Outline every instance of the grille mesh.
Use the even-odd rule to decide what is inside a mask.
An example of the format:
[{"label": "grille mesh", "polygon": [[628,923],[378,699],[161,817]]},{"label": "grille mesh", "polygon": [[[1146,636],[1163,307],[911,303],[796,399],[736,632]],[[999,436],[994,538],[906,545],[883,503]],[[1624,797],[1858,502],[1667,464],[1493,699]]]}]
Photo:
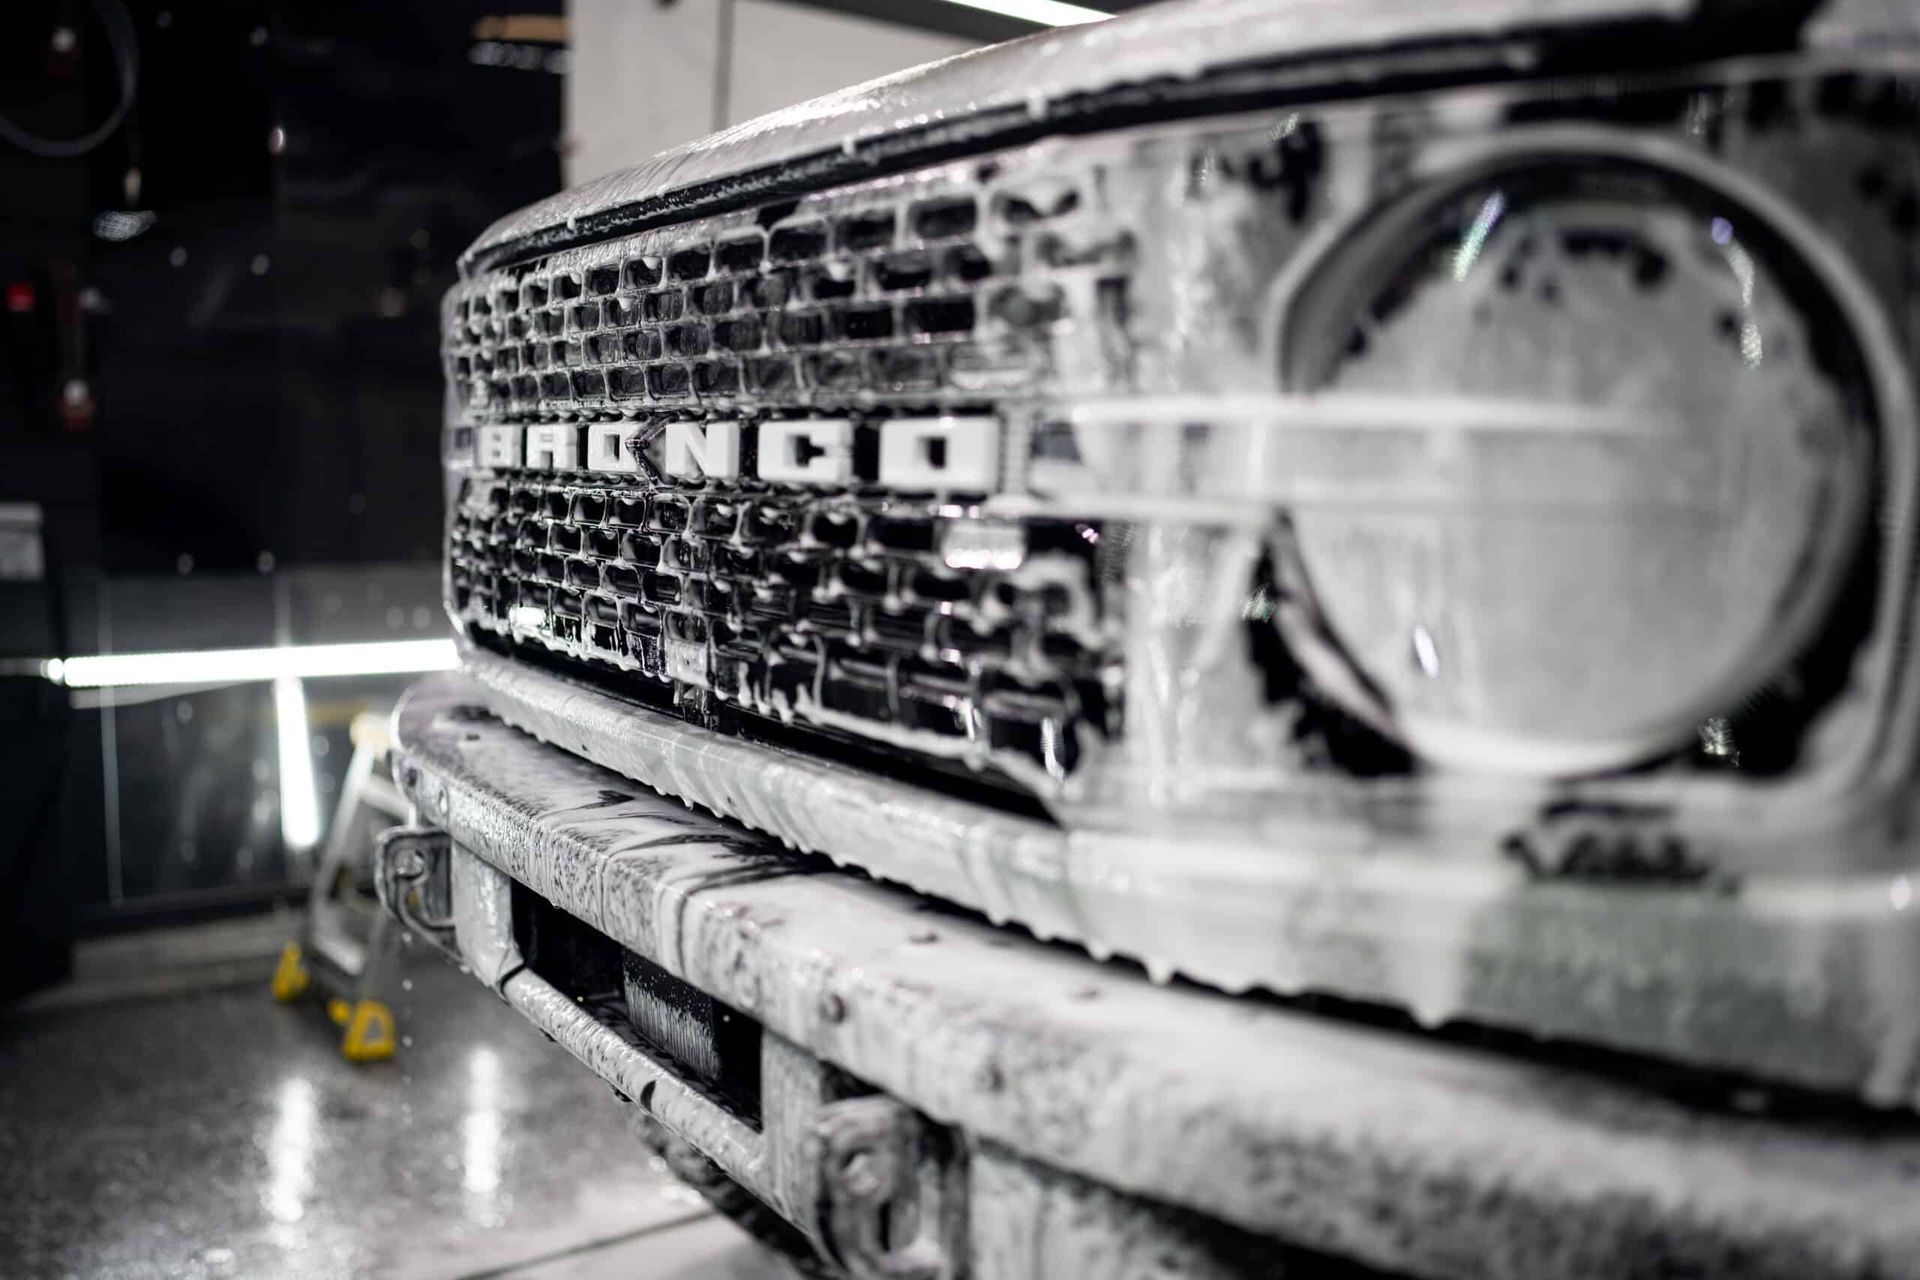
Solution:
[{"label": "grille mesh", "polygon": [[[1005,525],[940,515],[936,506],[877,497],[819,496],[746,487],[689,489],[507,471],[468,479],[451,524],[450,581],[455,609],[474,626],[608,670],[618,669],[670,688],[703,691],[720,705],[841,736],[909,747],[933,761],[986,769],[1042,793],[1062,782],[1107,721],[1106,661],[1097,603],[1098,525],[1036,519]],[[953,567],[983,560],[1005,567]]]},{"label": "grille mesh", "polygon": [[1126,268],[1134,251],[1126,235],[1087,243],[1045,229],[1078,206],[1077,193],[1043,202],[1010,198],[994,201],[985,224],[978,197],[966,193],[853,204],[794,214],[789,206],[762,211],[758,221],[723,220],[707,228],[651,236],[485,275],[456,292],[445,345],[448,377],[463,417],[472,422],[527,420],[539,414],[613,414],[724,398],[787,403],[816,396],[922,396],[944,392],[996,393],[1029,385],[1047,370],[1043,333],[1071,313],[1064,279]]}]

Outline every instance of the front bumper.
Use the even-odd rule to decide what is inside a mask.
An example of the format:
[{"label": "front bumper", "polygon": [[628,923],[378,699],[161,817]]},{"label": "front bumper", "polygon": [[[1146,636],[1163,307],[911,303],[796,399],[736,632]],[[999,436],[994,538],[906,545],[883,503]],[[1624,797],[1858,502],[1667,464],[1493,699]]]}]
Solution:
[{"label": "front bumper", "polygon": [[[792,855],[736,825],[699,815],[493,720],[473,683],[447,676],[418,685],[399,712],[395,773],[420,816],[447,839],[390,843],[380,871],[404,917],[447,944],[512,1006],[856,1275],[1266,1274],[1331,1256],[1417,1276],[1614,1276],[1737,1271],[1746,1276],[1920,1275],[1920,1140],[1828,1118],[1783,1121],[1690,1108],[1616,1079],[1306,1014],[1266,1000],[1165,985],[931,906],[922,898]],[[753,1019],[761,1029],[757,1115],[726,1105],[624,1026],[614,1006],[565,991],[566,974],[530,968],[517,943],[528,909],[559,910],[591,934]],[[592,734],[593,695],[569,686],[571,713],[554,706],[536,727],[570,749]]]},{"label": "front bumper", "polygon": [[1900,877],[1868,873],[1805,876],[1756,872],[1735,881],[1630,883],[1538,877],[1496,848],[1438,848],[1424,835],[1316,842],[1307,831],[1288,849],[1250,836],[1199,841],[1116,832],[1064,830],[824,760],[714,733],[568,680],[469,647],[464,667],[491,709],[540,739],[698,806],[738,818],[794,847],[829,851],[883,878],[1102,955],[1126,955],[1162,979],[1175,973],[1233,991],[1326,992],[1403,1008],[1424,1023],[1462,1022],[1516,1028],[1866,1097],[1884,1106],[1920,1106],[1920,909],[1899,900]]}]

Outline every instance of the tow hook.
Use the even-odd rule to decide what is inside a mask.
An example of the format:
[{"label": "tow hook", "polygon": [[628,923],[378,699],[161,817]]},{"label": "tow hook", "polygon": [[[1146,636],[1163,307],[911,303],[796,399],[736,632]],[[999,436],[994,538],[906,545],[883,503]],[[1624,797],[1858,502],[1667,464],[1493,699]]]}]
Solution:
[{"label": "tow hook", "polygon": [[453,958],[460,959],[454,928],[451,886],[451,840],[446,832],[433,827],[401,826],[384,831],[377,837],[374,868],[377,894],[383,907],[416,935],[428,941]]},{"label": "tow hook", "polygon": [[961,1184],[952,1174],[952,1162],[942,1156],[940,1135],[911,1108],[885,1096],[867,1096],[832,1102],[823,1107],[815,1126],[823,1198],[820,1232],[834,1259],[854,1280],[945,1280],[954,1275],[955,1237],[964,1226]]}]

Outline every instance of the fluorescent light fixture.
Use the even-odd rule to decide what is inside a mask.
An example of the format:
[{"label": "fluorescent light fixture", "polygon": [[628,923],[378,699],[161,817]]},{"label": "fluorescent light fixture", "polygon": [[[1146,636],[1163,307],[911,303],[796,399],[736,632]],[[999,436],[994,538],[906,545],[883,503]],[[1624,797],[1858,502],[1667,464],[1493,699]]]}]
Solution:
[{"label": "fluorescent light fixture", "polygon": [[40,671],[49,680],[73,689],[157,685],[226,684],[270,680],[413,673],[451,669],[457,665],[457,654],[451,638],[402,641],[88,656],[46,660]]},{"label": "fluorescent light fixture", "polygon": [[1057,0],[947,0],[947,2],[974,9],[1050,27],[1066,26],[1098,21],[1113,16],[1107,12]]},{"label": "fluorescent light fixture", "polygon": [[299,677],[284,674],[273,681],[279,770],[280,822],[284,845],[291,851],[307,851],[320,841],[321,824],[304,687]]}]

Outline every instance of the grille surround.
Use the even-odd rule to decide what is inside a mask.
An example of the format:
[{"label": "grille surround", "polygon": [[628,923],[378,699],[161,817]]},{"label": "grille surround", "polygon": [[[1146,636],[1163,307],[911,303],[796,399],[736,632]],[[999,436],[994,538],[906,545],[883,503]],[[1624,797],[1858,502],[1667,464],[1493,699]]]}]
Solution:
[{"label": "grille surround", "polygon": [[[985,511],[1018,473],[1023,407],[1064,385],[1114,386],[1124,374],[1125,293],[1139,254],[1126,209],[1101,207],[1086,170],[988,183],[974,166],[949,167],[639,233],[472,275],[446,298],[443,331],[456,473],[448,535],[449,605],[458,621],[518,651],[558,660],[586,675],[617,672],[693,721],[789,730],[909,755],[918,765],[1049,802],[1120,729],[1121,595],[1099,579],[1100,521]],[[770,424],[842,414],[861,481],[799,489],[665,475],[659,437],[667,423],[738,422],[748,469]],[[635,473],[524,471],[532,448],[490,456],[488,431],[622,423]],[[907,417],[982,425],[983,445],[953,436],[937,447],[967,457],[964,477],[904,486],[870,474]],[[503,482],[508,503],[539,485],[541,515],[519,530],[491,494]],[[728,504],[786,522],[778,528],[703,524]],[[943,540],[972,540],[976,566],[950,562]]]}]

